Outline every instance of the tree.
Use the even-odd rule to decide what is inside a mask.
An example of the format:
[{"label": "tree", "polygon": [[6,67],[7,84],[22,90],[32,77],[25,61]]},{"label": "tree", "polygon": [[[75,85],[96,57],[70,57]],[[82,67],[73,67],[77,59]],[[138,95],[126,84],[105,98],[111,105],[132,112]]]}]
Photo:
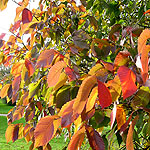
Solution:
[{"label": "tree", "polygon": [[[81,0],[81,4],[78,6],[74,0],[45,1],[41,0],[38,9],[29,10],[27,7],[30,2],[27,0],[23,0],[18,6],[16,16],[14,23],[10,28],[11,35],[7,42],[3,40],[4,33],[1,36],[0,44],[1,54],[1,64],[12,67],[9,75],[3,82],[3,87],[0,94],[1,98],[7,97],[7,101],[16,102],[16,106],[9,111],[8,120],[8,127],[6,131],[6,138],[7,142],[16,140],[24,137],[27,141],[32,141],[31,149],[36,148],[51,149],[49,141],[66,128],[69,133],[69,142],[66,146],[69,150],[82,148],[87,141],[92,149],[101,150],[114,148],[131,150],[135,149],[148,149],[150,146],[150,106],[149,73],[149,47],[150,30],[144,28],[148,28],[150,2],[146,1],[134,1],[130,0],[118,1],[111,1],[105,0],[99,1],[95,0]],[[26,126],[21,123],[17,124],[12,124],[12,122],[25,116]],[[27,33],[29,36],[28,40],[24,41],[20,38]],[[2,11],[6,6],[6,1],[1,0],[2,5],[0,8]],[[113,144],[114,140],[118,141]]]}]

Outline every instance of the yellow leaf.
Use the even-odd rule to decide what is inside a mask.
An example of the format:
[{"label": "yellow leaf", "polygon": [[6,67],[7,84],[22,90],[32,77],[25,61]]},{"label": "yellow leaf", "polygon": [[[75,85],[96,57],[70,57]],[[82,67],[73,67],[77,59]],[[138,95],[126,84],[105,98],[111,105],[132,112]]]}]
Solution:
[{"label": "yellow leaf", "polygon": [[0,0],[0,11],[3,11],[7,6],[7,4],[8,0]]},{"label": "yellow leaf", "polygon": [[5,136],[7,143],[12,140],[13,132],[14,128],[14,124],[12,124],[8,126],[5,133]]},{"label": "yellow leaf", "polygon": [[96,65],[92,67],[88,73],[89,75],[93,75],[99,70],[103,68],[104,67],[100,64],[96,64]]},{"label": "yellow leaf", "polygon": [[90,111],[94,106],[95,104],[96,98],[97,100],[98,92],[98,87],[97,86],[93,88],[88,99],[86,106],[86,112]]},{"label": "yellow leaf", "polygon": [[8,90],[10,86],[10,84],[6,84],[1,90],[0,95],[1,98],[3,98],[7,96]]},{"label": "yellow leaf", "polygon": [[62,72],[60,75],[59,79],[55,86],[54,85],[53,91],[55,91],[59,89],[60,87],[64,85],[64,82],[65,84],[68,78],[66,74],[67,73]]}]

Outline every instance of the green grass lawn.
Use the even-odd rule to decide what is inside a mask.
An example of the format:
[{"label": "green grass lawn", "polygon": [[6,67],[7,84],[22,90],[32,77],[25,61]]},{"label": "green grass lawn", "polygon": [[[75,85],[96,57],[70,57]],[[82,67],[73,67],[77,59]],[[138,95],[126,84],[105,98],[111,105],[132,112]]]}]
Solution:
[{"label": "green grass lawn", "polygon": [[12,106],[8,106],[6,103],[5,105],[1,99],[0,100],[0,114],[7,114],[10,109],[14,107]]},{"label": "green grass lawn", "polygon": [[[27,143],[24,138],[22,139],[17,140],[13,143],[12,141],[8,143],[6,141],[5,136],[5,132],[7,128],[7,118],[4,116],[0,116],[0,150],[28,150],[30,145],[31,145],[31,142]],[[60,150],[64,148],[66,144],[65,140],[64,142],[64,138],[62,135],[61,137],[53,139],[50,142],[50,144],[52,148],[52,150]],[[7,104],[3,104],[1,100],[0,101],[0,113],[3,114],[7,114],[8,112],[12,107],[13,106],[8,106]],[[14,122],[15,123],[25,123],[25,121],[23,118],[19,120]]]}]

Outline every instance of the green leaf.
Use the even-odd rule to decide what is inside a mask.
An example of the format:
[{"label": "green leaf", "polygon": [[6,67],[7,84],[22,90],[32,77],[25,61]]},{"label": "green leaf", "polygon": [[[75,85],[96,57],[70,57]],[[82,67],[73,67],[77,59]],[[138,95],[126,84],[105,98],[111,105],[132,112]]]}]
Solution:
[{"label": "green leaf", "polygon": [[29,93],[28,97],[29,99],[33,97],[36,93],[38,89],[39,83],[40,85],[41,80],[40,80],[35,83],[30,83],[29,86]]}]

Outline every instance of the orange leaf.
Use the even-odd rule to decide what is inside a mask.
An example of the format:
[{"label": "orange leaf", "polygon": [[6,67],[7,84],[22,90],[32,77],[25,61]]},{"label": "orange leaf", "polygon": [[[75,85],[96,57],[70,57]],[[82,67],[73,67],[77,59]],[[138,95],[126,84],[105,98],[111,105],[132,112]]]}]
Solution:
[{"label": "orange leaf", "polygon": [[130,53],[126,51],[123,51],[119,52],[115,59],[114,63],[114,67],[120,66],[118,67],[125,65],[129,60],[128,56],[130,56]]},{"label": "orange leaf", "polygon": [[141,69],[142,73],[142,77],[144,82],[145,83],[148,77],[148,53],[150,49],[150,46],[148,45],[146,45],[147,40],[150,38],[150,31],[149,29],[145,29],[140,35],[138,39],[138,51],[139,57],[141,54],[142,71]]},{"label": "orange leaf", "polygon": [[40,55],[37,60],[37,65],[36,63],[37,67],[37,68],[49,66],[52,62],[54,57],[54,49],[50,49],[48,50],[44,50]]},{"label": "orange leaf", "polygon": [[73,135],[71,140],[70,141],[69,145],[68,146],[68,150],[76,150],[81,147],[82,143],[84,139],[86,129],[85,131],[85,127],[83,127],[79,130]]},{"label": "orange leaf", "polygon": [[132,122],[129,128],[126,141],[126,146],[127,150],[134,150],[133,139],[134,126],[135,126],[137,119],[138,121],[139,116],[137,115]]},{"label": "orange leaf", "polygon": [[77,114],[73,115],[73,106],[75,99],[71,101],[70,101],[63,105],[58,115],[61,116],[62,120],[61,118],[61,127],[66,127],[70,126],[70,124],[74,122],[74,121],[78,116],[75,115]]},{"label": "orange leaf", "polygon": [[0,11],[3,11],[7,6],[7,4],[8,0],[1,0],[0,3]]},{"label": "orange leaf", "polygon": [[112,100],[111,95],[108,89],[105,85],[105,84],[98,80],[98,91],[99,101],[102,108],[102,109],[109,106],[110,104],[111,106]]},{"label": "orange leaf", "polygon": [[13,121],[18,120],[22,118],[24,114],[24,107],[22,106],[18,106],[14,113],[13,114]]},{"label": "orange leaf", "polygon": [[47,83],[48,81],[48,86],[51,87],[53,86],[58,82],[59,78],[60,75],[64,67],[65,69],[66,65],[64,61],[60,61],[58,62],[50,68],[50,70],[48,74]]},{"label": "orange leaf", "polygon": [[5,136],[7,143],[12,140],[12,136],[14,135],[12,135],[14,128],[14,124],[12,124],[8,126],[5,133]]},{"label": "orange leaf", "polygon": [[134,94],[137,90],[137,88],[135,84],[136,78],[135,73],[134,75],[133,71],[128,68],[124,66],[122,66],[118,69],[118,73],[117,71],[120,80],[121,82],[122,89],[123,95],[123,99],[125,99]]},{"label": "orange leaf", "polygon": [[97,100],[98,92],[98,87],[96,86],[97,87],[93,88],[88,99],[86,106],[86,112],[90,111],[94,106],[95,104],[96,98]]},{"label": "orange leaf", "polygon": [[149,15],[150,13],[150,9],[144,12],[144,15],[148,13]]},{"label": "orange leaf", "polygon": [[29,76],[32,76],[35,71],[35,68],[33,64],[30,60],[26,59],[25,60],[25,65],[29,73]]},{"label": "orange leaf", "polygon": [[24,8],[22,14],[22,20],[23,24],[28,23],[32,21],[32,12],[26,8]]},{"label": "orange leaf", "polygon": [[46,145],[54,136],[61,122],[59,117],[58,119],[58,116],[47,116],[43,118],[42,118],[38,123],[35,129],[34,134],[35,139],[35,143],[34,147],[36,148],[37,147]]},{"label": "orange leaf", "polygon": [[120,130],[121,126],[126,122],[126,115],[124,110],[122,106],[117,106],[117,108],[116,117],[118,130]]},{"label": "orange leaf", "polygon": [[0,96],[2,98],[6,97],[10,86],[10,84],[7,84],[1,89]]},{"label": "orange leaf", "polygon": [[81,114],[81,113],[83,110],[87,101],[89,94],[91,90],[97,82],[97,80],[96,76],[92,75],[94,76],[90,76],[85,79],[82,83],[79,89],[76,100],[75,101],[73,107],[74,114]]},{"label": "orange leaf", "polygon": [[24,61],[21,61],[16,63],[12,66],[11,70],[11,74],[15,76],[18,75],[20,75],[22,71],[24,65]]},{"label": "orange leaf", "polygon": [[98,150],[105,150],[105,147],[104,142],[102,138],[98,132],[96,130],[89,126],[86,126],[86,131],[90,146],[93,148],[91,149]]}]

